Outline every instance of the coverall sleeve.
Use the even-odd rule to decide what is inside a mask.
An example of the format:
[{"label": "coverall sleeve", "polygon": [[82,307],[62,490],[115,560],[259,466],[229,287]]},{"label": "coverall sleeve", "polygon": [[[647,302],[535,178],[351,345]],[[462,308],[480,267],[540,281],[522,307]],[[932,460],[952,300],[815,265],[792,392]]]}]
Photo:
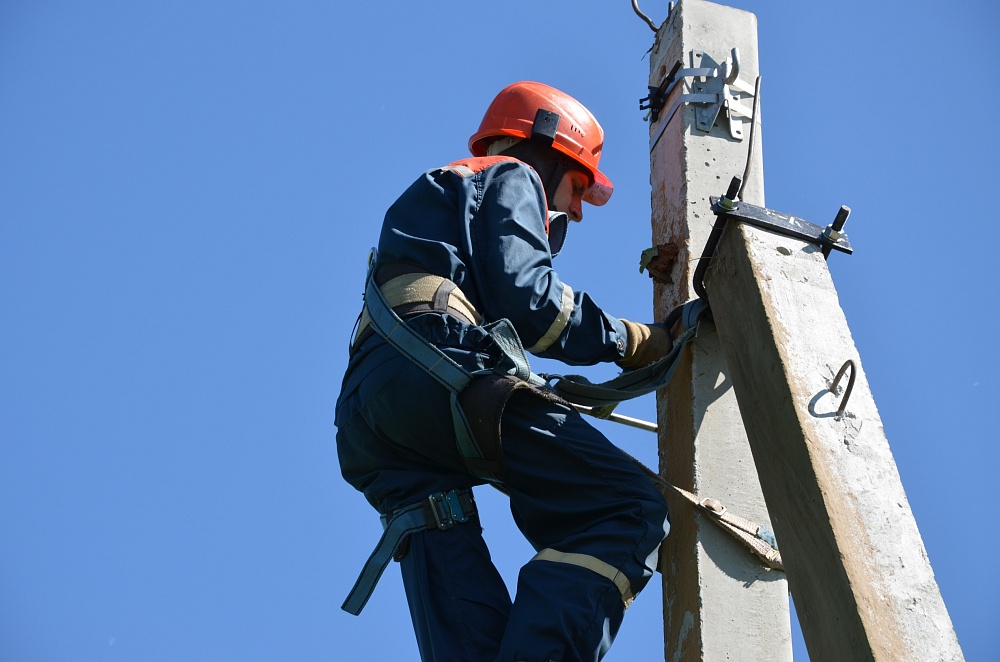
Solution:
[{"label": "coverall sleeve", "polygon": [[507,318],[513,324],[527,350],[536,355],[578,365],[617,360],[623,357],[627,338],[625,327],[619,319],[604,312],[586,292],[575,291],[561,280],[553,267],[545,226],[547,215],[544,192],[537,174],[525,164],[503,163],[478,173],[477,191],[482,199],[470,221],[470,239],[476,275],[476,285],[487,319]]}]

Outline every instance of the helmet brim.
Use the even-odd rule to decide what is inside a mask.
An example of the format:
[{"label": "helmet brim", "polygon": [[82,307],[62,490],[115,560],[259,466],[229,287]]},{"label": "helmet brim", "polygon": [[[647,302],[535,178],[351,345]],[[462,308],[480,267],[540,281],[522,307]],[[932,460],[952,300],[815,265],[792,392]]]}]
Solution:
[{"label": "helmet brim", "polygon": [[612,183],[601,171],[593,170],[594,178],[594,183],[588,188],[582,200],[594,206],[602,206],[608,202],[613,192],[614,188]]}]

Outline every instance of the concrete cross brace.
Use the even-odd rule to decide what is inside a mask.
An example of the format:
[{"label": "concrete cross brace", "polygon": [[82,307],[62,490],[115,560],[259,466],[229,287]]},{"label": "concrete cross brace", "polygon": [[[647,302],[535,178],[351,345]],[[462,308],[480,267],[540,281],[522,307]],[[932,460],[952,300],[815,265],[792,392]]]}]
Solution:
[{"label": "concrete cross brace", "polygon": [[[884,431],[826,264],[818,246],[737,223],[727,229],[705,280],[723,349],[732,377],[811,660],[962,660],[962,655],[901,483]],[[829,391],[834,375],[849,358],[855,362],[856,382],[843,417],[836,415],[842,397]]]}]

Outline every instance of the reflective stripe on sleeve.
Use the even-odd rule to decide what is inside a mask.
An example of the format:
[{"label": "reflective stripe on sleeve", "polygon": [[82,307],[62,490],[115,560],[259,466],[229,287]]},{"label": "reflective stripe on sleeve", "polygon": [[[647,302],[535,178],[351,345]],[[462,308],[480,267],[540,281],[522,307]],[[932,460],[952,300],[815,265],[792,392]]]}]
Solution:
[{"label": "reflective stripe on sleeve", "polygon": [[574,308],[574,294],[572,289],[569,285],[563,284],[563,288],[560,311],[550,327],[534,346],[528,348],[528,352],[537,353],[542,352],[549,348],[558,338],[568,324]]},{"label": "reflective stripe on sleeve", "polygon": [[539,552],[530,560],[535,561],[547,561],[579,566],[587,569],[612,581],[616,586],[621,594],[622,600],[626,608],[632,603],[634,599],[629,581],[625,575],[609,564],[593,556],[575,553],[564,553],[547,547]]}]

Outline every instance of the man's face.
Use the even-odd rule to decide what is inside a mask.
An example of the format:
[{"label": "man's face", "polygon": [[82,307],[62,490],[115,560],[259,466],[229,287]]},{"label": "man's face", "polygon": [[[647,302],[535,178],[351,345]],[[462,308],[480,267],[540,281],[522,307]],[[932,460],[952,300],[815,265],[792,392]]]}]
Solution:
[{"label": "man's face", "polygon": [[578,170],[568,170],[564,175],[556,191],[553,202],[556,211],[565,212],[572,221],[581,221],[583,217],[582,204],[582,199],[589,184],[589,177],[584,173]]}]

